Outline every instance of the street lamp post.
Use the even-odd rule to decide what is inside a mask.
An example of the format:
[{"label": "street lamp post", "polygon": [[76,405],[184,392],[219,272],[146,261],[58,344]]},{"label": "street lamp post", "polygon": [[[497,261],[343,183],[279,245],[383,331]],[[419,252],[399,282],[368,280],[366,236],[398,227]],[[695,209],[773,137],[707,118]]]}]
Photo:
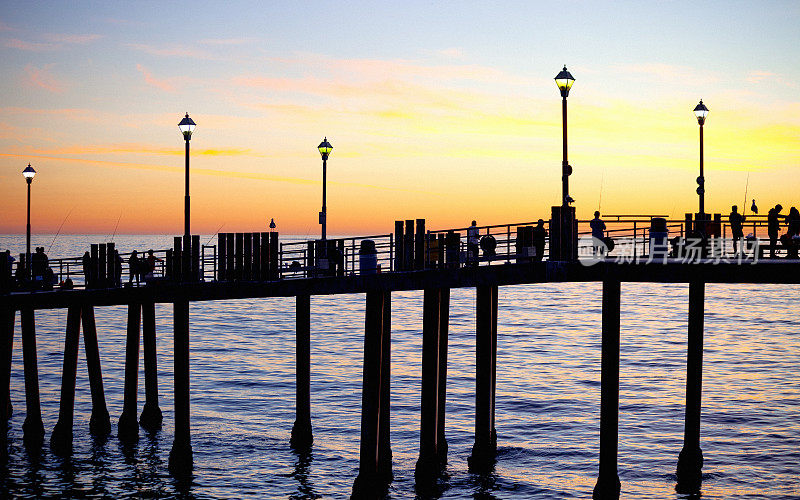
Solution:
[{"label": "street lamp post", "polygon": [[[327,160],[332,149],[332,145],[328,142],[326,136],[323,141],[319,144],[318,149],[323,161],[323,179],[322,202],[322,210],[319,215],[319,221],[322,226],[321,233],[321,238],[324,242],[326,239],[326,221],[327,217],[326,200],[326,178]],[[325,249],[324,245],[322,249]]]},{"label": "street lamp post", "polygon": [[569,194],[568,179],[572,172],[572,167],[568,164],[567,143],[567,98],[570,90],[575,80],[565,65],[555,78],[556,83],[560,91],[562,98],[562,145],[563,149],[562,162],[562,206],[567,207],[569,203]]},{"label": "street lamp post", "polygon": [[704,201],[704,160],[703,137],[703,129],[706,118],[710,110],[703,104],[702,98],[699,103],[693,110],[699,125],[699,163],[700,173],[697,182],[698,186],[696,191],[699,197],[699,216],[703,221],[705,220]]},{"label": "street lamp post", "polygon": [[36,172],[30,164],[22,172],[27,184],[27,214],[26,237],[26,276],[28,279],[32,279],[31,252],[30,245],[31,247],[31,235],[30,212],[31,189],[31,185],[36,173]]},{"label": "street lamp post", "polygon": [[190,206],[189,183],[189,170],[190,144],[191,136],[196,126],[195,122],[190,118],[187,111],[184,117],[178,125],[185,139],[185,209],[184,232],[184,237],[188,238],[190,234]]}]

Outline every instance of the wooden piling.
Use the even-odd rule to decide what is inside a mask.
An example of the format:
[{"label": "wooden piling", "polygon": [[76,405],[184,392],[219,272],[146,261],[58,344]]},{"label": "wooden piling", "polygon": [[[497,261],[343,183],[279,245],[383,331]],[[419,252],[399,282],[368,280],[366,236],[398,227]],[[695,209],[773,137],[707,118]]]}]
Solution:
[{"label": "wooden piling", "polygon": [[619,409],[619,371],[620,349],[620,306],[621,292],[620,281],[606,278],[603,282],[602,305],[601,387],[600,443],[599,472],[598,479],[593,492],[593,499],[618,499],[620,492],[620,483],[618,473],[618,431]]},{"label": "wooden piling", "polygon": [[260,251],[260,281],[266,281],[271,279],[270,258],[270,233],[266,232],[261,232]]},{"label": "wooden piling", "polygon": [[110,418],[106,404],[101,369],[94,311],[93,307],[89,305],[84,305],[81,312],[85,353],[87,364],[92,400],[92,411],[90,421],[90,432],[97,436],[104,436],[109,434],[111,430]]},{"label": "wooden piling", "polygon": [[496,361],[498,286],[485,285],[477,287],[476,294],[476,403],[475,426],[475,443],[468,461],[470,470],[478,472],[489,470],[493,467],[495,461],[496,447],[496,433],[494,424],[495,410]]},{"label": "wooden piling", "polygon": [[184,275],[185,267],[185,255],[182,237],[174,237],[174,263],[173,267],[175,280],[180,282],[185,280],[185,273]]},{"label": "wooden piling", "polygon": [[70,306],[67,311],[66,329],[62,378],[61,394],[58,421],[51,435],[50,446],[54,453],[61,455],[69,455],[72,451],[75,391],[76,381],[81,313],[81,306]]},{"label": "wooden piling", "polygon": [[290,443],[293,448],[301,450],[309,448],[313,442],[313,438],[310,413],[310,295],[297,295],[296,300],[296,419],[292,429]]},{"label": "wooden piling", "polygon": [[43,444],[44,434],[44,429],[41,415],[36,342],[34,309],[26,308],[20,311],[21,321],[21,330],[26,399],[26,418],[23,424],[24,440],[26,445],[31,448],[39,448]]},{"label": "wooden piling", "polygon": [[446,462],[446,442],[444,442],[444,422],[446,369],[447,349],[447,328],[446,319],[450,315],[442,310],[449,305],[449,289],[432,288],[424,290],[423,309],[423,320],[420,435],[420,455],[415,468],[415,477],[418,484],[434,482],[440,473],[442,464]]},{"label": "wooden piling", "polygon": [[107,263],[108,259],[107,252],[107,248],[105,244],[101,244],[97,246],[99,247],[98,259],[96,267],[97,271],[96,278],[97,276],[97,282],[96,286],[99,288],[105,288],[108,286],[107,273]]},{"label": "wooden piling", "polygon": [[225,233],[218,233],[218,267],[217,280],[222,281],[227,280],[227,266],[226,268],[227,260],[227,242]]},{"label": "wooden piling", "polygon": [[366,295],[366,309],[364,351],[361,433],[359,474],[354,483],[353,490],[353,498],[374,498],[386,490],[386,485],[392,480],[391,463],[391,452],[388,440],[389,394],[387,390],[390,378],[389,371],[390,357],[389,353],[390,307],[390,293],[383,291],[369,291]]},{"label": "wooden piling", "polygon": [[190,430],[190,376],[189,353],[189,301],[184,299],[174,302],[174,388],[175,420],[175,435],[169,458],[169,470],[174,476],[183,477],[190,473],[192,469],[192,452]]},{"label": "wooden piling", "polygon": [[689,287],[688,341],[687,352],[686,397],[684,444],[680,453],[677,468],[677,484],[676,488],[679,493],[693,493],[700,490],[702,469],[704,459],[700,445],[700,434],[703,346],[704,312],[704,292],[705,284],[701,281],[690,281]]},{"label": "wooden piling", "polygon": [[98,288],[98,272],[99,252],[99,248],[98,244],[90,244],[90,268],[86,274],[86,269],[84,269],[85,275],[87,282],[87,288]]},{"label": "wooden piling", "polygon": [[401,220],[395,221],[394,244],[394,270],[401,271],[405,269],[404,264],[405,254],[404,222]]},{"label": "wooden piling", "polygon": [[414,270],[421,270],[425,268],[425,219],[416,219],[416,232],[414,238],[415,252],[414,261]]},{"label": "wooden piling", "polygon": [[158,401],[158,384],[155,315],[155,303],[146,301],[142,306],[142,328],[145,380],[145,403],[139,421],[140,425],[147,430],[152,432],[161,429],[163,418]]},{"label": "wooden piling", "polygon": [[[11,367],[13,348],[13,341],[15,310],[7,307],[2,307],[0,310],[0,426],[4,426],[11,417],[13,410],[10,398],[10,383]],[[7,436],[5,426],[0,429],[0,439],[4,440]]]},{"label": "wooden piling", "polygon": [[235,233],[235,267],[236,279],[240,280],[244,279],[244,233]]},{"label": "wooden piling", "polygon": [[269,232],[269,279],[274,281],[279,279],[280,273],[280,262],[279,239],[279,232]]},{"label": "wooden piling", "polygon": [[138,438],[137,401],[138,389],[138,371],[141,315],[141,303],[130,303],[128,309],[125,368],[123,411],[118,424],[118,435],[121,440],[134,440]]},{"label": "wooden piling", "polygon": [[408,219],[405,222],[404,249],[405,253],[404,258],[404,270],[414,270],[414,252],[415,248],[414,244],[415,228],[415,219]]},{"label": "wooden piling", "polygon": [[201,264],[202,250],[199,235],[191,235],[191,281],[197,281],[201,280]]},{"label": "wooden piling", "polygon": [[227,250],[226,265],[226,279],[230,281],[236,279],[235,258],[235,233],[226,233],[226,246]]},{"label": "wooden piling", "polygon": [[255,281],[261,281],[261,233],[256,232],[252,234],[252,258],[251,279]]},{"label": "wooden piling", "polygon": [[252,274],[252,254],[253,242],[252,233],[243,233],[243,280],[248,281],[253,279]]}]

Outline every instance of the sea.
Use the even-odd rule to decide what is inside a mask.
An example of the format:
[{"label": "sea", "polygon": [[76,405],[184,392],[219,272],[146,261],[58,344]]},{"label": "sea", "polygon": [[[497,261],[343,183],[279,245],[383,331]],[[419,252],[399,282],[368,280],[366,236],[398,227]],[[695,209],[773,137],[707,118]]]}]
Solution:
[{"label": "sea", "polygon": [[[8,427],[7,447],[0,456],[0,498],[103,498],[292,499],[349,498],[358,469],[365,299],[362,294],[311,297],[311,403],[314,443],[310,452],[298,454],[288,445],[294,417],[295,377],[295,301],[289,298],[196,302],[190,305],[192,478],[179,482],[167,472],[174,431],[172,306],[156,304],[159,392],[165,425],[155,434],[141,429],[138,442],[130,446],[117,439],[117,423],[122,411],[126,324],[126,306],[95,309],[105,394],[114,429],[107,439],[94,439],[89,432],[91,398],[82,343],[79,355],[73,455],[65,459],[51,452],[47,443],[58,416],[66,318],[66,310],[36,311],[36,333],[45,445],[39,458],[25,451],[21,427],[26,415],[19,318],[15,322],[11,390],[14,412]],[[708,284],[706,288],[701,444],[705,459],[701,495],[689,496],[675,493],[675,468],[683,440],[687,335],[688,285],[622,283],[619,431],[619,472],[622,499],[800,499],[800,286]],[[498,460],[491,474],[471,474],[467,464],[474,438],[475,378],[475,289],[451,290],[446,423],[449,456],[440,490],[422,498],[415,490],[414,467],[419,454],[422,292],[392,293],[391,410],[392,481],[386,498],[590,499],[598,474],[601,334],[601,285],[597,283],[552,283],[499,288],[496,414]],[[106,235],[34,235],[32,247],[43,245],[51,258],[83,255],[89,244],[111,241]],[[168,236],[114,235],[119,251],[169,248],[172,238]],[[24,235],[0,236],[0,250],[24,252]],[[144,402],[143,361],[140,365],[139,412]]]}]

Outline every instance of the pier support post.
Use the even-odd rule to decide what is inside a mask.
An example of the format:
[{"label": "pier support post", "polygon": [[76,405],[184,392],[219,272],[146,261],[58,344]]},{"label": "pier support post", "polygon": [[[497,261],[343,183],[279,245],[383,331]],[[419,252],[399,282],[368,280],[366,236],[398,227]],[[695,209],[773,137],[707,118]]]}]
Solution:
[{"label": "pier support post", "polygon": [[67,312],[66,328],[60,404],[58,421],[51,435],[50,446],[54,453],[61,455],[70,455],[72,450],[75,393],[80,330],[81,312],[81,306],[70,306]]},{"label": "pier support post", "polygon": [[420,436],[420,455],[415,467],[415,477],[418,484],[435,482],[441,471],[441,466],[447,461],[447,444],[444,437],[446,368],[447,360],[447,335],[449,315],[449,289],[445,288],[424,289],[423,311],[422,367],[421,387]]},{"label": "pier support post", "polygon": [[599,476],[593,492],[593,500],[618,499],[621,487],[618,474],[618,459],[619,383],[620,341],[620,298],[621,292],[620,281],[613,279],[603,280],[602,307],[601,388]]},{"label": "pier support post", "polygon": [[705,283],[701,281],[692,281],[689,285],[689,305],[686,392],[686,400],[684,446],[680,453],[676,472],[677,478],[676,490],[681,493],[690,493],[699,491],[701,483],[701,472],[704,461],[700,444],[701,397],[702,379],[704,306],[704,293]]},{"label": "pier support post", "polygon": [[29,448],[40,448],[44,439],[44,429],[41,414],[36,343],[34,309],[29,308],[21,309],[21,329],[26,398],[26,418],[23,424],[24,442]]},{"label": "pier support post", "polygon": [[138,371],[141,315],[141,303],[130,303],[128,307],[125,371],[123,412],[119,420],[118,429],[119,438],[123,440],[134,440],[138,438],[137,402],[138,390]]},{"label": "pier support post", "polygon": [[111,431],[110,417],[107,409],[104,391],[100,361],[95,318],[93,306],[87,305],[82,308],[81,314],[85,352],[92,399],[92,412],[90,420],[90,432],[96,436],[107,436]]},{"label": "pier support post", "polygon": [[155,318],[155,303],[146,301],[142,306],[142,327],[145,381],[145,403],[139,421],[140,425],[147,430],[152,432],[161,429],[163,418],[158,401],[158,383]]},{"label": "pier support post", "polygon": [[11,366],[13,347],[13,341],[15,310],[10,308],[0,308],[0,438],[5,439],[7,435],[5,426],[11,417],[13,411],[10,398],[10,384]]},{"label": "pier support post", "polygon": [[484,472],[491,469],[495,462],[496,447],[495,410],[497,328],[498,286],[478,286],[476,296],[476,392],[475,441],[471,455],[468,460],[469,469],[476,472]]},{"label": "pier support post", "polygon": [[366,307],[361,432],[359,475],[354,482],[353,491],[353,498],[375,498],[385,492],[387,484],[392,481],[391,460],[391,450],[389,440],[389,397],[390,369],[390,293],[383,291],[371,291],[366,293]]},{"label": "pier support post", "polygon": [[175,436],[169,459],[169,470],[175,476],[186,476],[190,474],[193,467],[190,431],[190,389],[189,340],[189,303],[187,299],[174,302],[174,393],[175,415]]},{"label": "pier support post", "polygon": [[296,420],[293,425],[290,442],[293,448],[300,450],[309,448],[313,442],[313,438],[310,413],[310,295],[297,295],[296,300]]}]

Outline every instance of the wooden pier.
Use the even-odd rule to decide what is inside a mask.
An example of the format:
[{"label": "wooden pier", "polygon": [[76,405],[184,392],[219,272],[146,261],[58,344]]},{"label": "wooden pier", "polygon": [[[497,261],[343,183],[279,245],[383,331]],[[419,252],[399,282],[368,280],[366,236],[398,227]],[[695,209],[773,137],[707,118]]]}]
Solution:
[{"label": "wooden pier", "polygon": [[[590,265],[568,256],[558,260],[537,258],[526,229],[502,227],[492,249],[481,256],[463,252],[463,230],[427,231],[423,220],[397,221],[394,234],[371,238],[305,242],[279,246],[277,233],[220,234],[208,271],[198,237],[175,240],[175,247],[162,253],[163,276],[140,286],[117,286],[121,277],[108,256],[115,254],[113,248],[92,245],[83,287],[44,291],[10,290],[0,296],[0,416],[7,423],[13,413],[9,393],[15,312],[20,311],[27,416],[23,426],[26,447],[41,448],[45,435],[40,408],[36,351],[35,312],[42,309],[66,308],[67,316],[59,418],[49,440],[53,451],[64,455],[71,453],[75,385],[80,333],[82,328],[92,396],[91,433],[106,436],[112,430],[104,395],[94,313],[96,307],[127,305],[128,311],[123,412],[118,421],[118,439],[129,441],[138,438],[139,426],[152,431],[161,426],[157,378],[155,304],[173,304],[175,437],[169,463],[171,473],[181,477],[192,470],[190,423],[190,302],[278,297],[296,297],[296,418],[289,441],[295,449],[313,447],[310,357],[310,304],[314,296],[363,293],[366,299],[359,476],[354,479],[354,498],[378,498],[392,479],[390,386],[391,360],[391,292],[410,290],[423,290],[420,450],[415,475],[420,489],[435,483],[447,459],[446,420],[447,359],[450,291],[455,288],[476,288],[475,438],[468,466],[478,474],[494,467],[496,447],[495,401],[498,336],[498,292],[501,287],[520,284],[570,282],[602,282],[600,453],[594,498],[618,498],[621,487],[617,471],[619,387],[621,282],[688,283],[688,343],[684,448],[677,459],[677,490],[691,492],[699,490],[703,460],[700,435],[703,343],[704,292],[706,283],[767,283],[800,284],[800,261],[787,259],[729,262],[705,256],[689,263],[667,256],[660,260],[638,258],[619,262],[608,257]],[[140,416],[137,397],[140,341],[144,346],[145,400]],[[374,249],[383,245],[384,256]]]}]

